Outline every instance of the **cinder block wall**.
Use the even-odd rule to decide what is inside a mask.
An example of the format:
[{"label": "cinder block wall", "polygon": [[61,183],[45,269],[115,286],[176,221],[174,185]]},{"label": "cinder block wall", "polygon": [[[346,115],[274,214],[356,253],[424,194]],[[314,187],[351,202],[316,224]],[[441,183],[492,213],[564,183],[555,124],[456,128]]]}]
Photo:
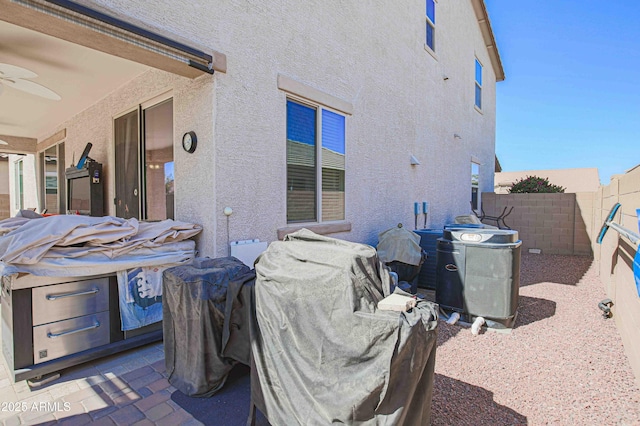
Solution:
[{"label": "cinder block wall", "polygon": [[610,227],[606,233],[601,244],[597,244],[596,238],[613,205],[620,202],[621,206],[613,221],[626,229],[640,235],[636,209],[640,208],[640,166],[623,175],[617,175],[612,178],[610,184],[601,188],[596,194],[595,201],[595,215],[592,244],[594,253],[594,259],[600,272],[600,278],[603,283],[607,296],[613,301],[612,313],[621,336],[627,356],[634,371],[636,381],[640,386],[640,297],[637,292],[633,270],[633,261],[639,247]]},{"label": "cinder block wall", "polygon": [[[557,254],[590,256],[593,254],[591,244],[592,229],[594,221],[593,211],[594,207],[595,193],[511,194],[482,193],[482,204],[486,215],[493,216],[498,216],[506,206],[508,211],[513,206],[513,211],[505,219],[505,223],[513,229],[518,231],[523,244],[523,250],[534,249],[540,249],[543,254]],[[488,224],[495,225],[495,222],[484,220]]]}]

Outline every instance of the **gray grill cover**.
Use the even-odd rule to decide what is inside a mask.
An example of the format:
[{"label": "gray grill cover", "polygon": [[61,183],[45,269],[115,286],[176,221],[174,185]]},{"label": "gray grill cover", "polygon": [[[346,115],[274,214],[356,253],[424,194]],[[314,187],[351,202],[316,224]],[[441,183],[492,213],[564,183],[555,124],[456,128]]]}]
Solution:
[{"label": "gray grill cover", "polygon": [[420,300],[416,308],[404,313],[378,310],[377,303],[389,294],[390,278],[387,270],[381,263],[373,247],[320,236],[304,229],[287,236],[283,242],[273,242],[256,262],[255,307],[256,323],[252,346],[254,361],[252,384],[252,399],[273,425],[325,425],[335,423],[371,425],[429,425],[436,346],[437,310],[434,304]]},{"label": "gray grill cover", "polygon": [[235,257],[211,259],[207,267],[202,269],[189,265],[175,267],[165,270],[163,276],[163,323],[165,362],[169,382],[184,394],[197,397],[207,397],[212,395],[223,386],[230,370],[237,361],[249,364],[250,354],[249,319],[249,306],[247,302],[255,277],[255,273]]}]

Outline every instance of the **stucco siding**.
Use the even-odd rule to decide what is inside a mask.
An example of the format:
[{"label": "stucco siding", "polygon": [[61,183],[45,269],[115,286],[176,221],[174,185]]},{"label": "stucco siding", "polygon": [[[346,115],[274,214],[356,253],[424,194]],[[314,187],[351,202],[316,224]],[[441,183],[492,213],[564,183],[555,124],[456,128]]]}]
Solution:
[{"label": "stucco siding", "polygon": [[[206,230],[198,241],[202,255],[226,255],[228,240],[255,238],[272,242],[279,228],[286,227],[286,93],[277,87],[280,74],[353,105],[353,113],[346,118],[346,221],[352,223],[351,232],[334,235],[342,238],[375,244],[379,232],[400,222],[413,227],[413,202],[430,202],[429,227],[440,226],[469,211],[471,158],[480,162],[480,193],[493,190],[495,123],[495,74],[470,0],[437,3],[435,58],[424,49],[425,5],[423,1],[400,2],[378,1],[372,3],[331,1],[300,2],[289,0],[267,2],[227,1],[205,6],[163,0],[152,4],[123,1],[99,1],[102,5],[226,54],[228,71],[191,81],[154,71],[132,82],[97,109],[68,125],[67,161],[74,150],[77,156],[87,141],[100,141],[106,145],[91,154],[99,161],[112,158],[111,123],[112,116],[167,88],[174,90],[174,137],[177,148],[183,131],[196,130],[199,141],[197,152],[190,155],[176,148],[176,218],[202,223]],[[483,111],[474,109],[474,63],[476,56],[483,65]],[[113,199],[113,172],[107,167],[108,201]],[[235,211],[228,219],[222,212],[227,205]],[[410,166],[411,154],[422,164]],[[94,117],[101,117],[102,123],[94,126]]]}]

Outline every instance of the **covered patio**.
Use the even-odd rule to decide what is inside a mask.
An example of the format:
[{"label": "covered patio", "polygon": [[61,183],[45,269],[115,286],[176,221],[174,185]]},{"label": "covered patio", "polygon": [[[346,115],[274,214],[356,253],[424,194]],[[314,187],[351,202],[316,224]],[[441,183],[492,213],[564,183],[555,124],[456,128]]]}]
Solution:
[{"label": "covered patio", "polygon": [[[432,414],[432,425],[598,424],[640,424],[640,392],[613,319],[604,319],[597,303],[607,296],[591,257],[579,256],[522,254],[520,298],[515,328],[507,332],[485,331],[475,337],[465,325],[439,322]],[[168,383],[165,373],[163,345],[156,343],[63,371],[60,379],[37,388],[30,388],[25,381],[12,384],[4,361],[0,369],[1,421],[5,424],[46,424],[51,421],[66,424],[154,424],[163,425],[188,424],[245,425],[249,409],[249,379],[246,368],[239,368],[220,393],[208,399],[192,399],[183,395]]]}]

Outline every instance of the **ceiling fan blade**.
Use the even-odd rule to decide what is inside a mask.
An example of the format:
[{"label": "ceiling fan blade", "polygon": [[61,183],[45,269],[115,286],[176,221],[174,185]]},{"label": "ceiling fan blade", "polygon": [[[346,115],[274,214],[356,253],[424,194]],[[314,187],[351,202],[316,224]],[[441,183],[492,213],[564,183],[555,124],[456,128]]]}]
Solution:
[{"label": "ceiling fan blade", "polygon": [[9,79],[3,79],[2,82],[8,86],[34,95],[53,100],[60,100],[61,98],[58,94],[48,88],[36,83],[26,80],[17,79],[13,80]]},{"label": "ceiling fan blade", "polygon": [[38,76],[37,74],[27,69],[20,67],[3,63],[0,63],[0,74],[7,78],[34,78]]}]

